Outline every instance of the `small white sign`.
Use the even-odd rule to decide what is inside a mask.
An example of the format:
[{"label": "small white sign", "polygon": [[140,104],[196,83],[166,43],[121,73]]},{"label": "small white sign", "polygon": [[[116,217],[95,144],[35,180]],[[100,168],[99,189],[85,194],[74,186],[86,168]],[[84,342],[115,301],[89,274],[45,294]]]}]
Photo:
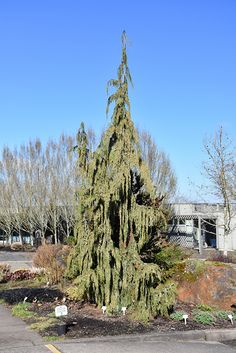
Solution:
[{"label": "small white sign", "polygon": [[104,315],[106,311],[106,306],[102,306],[102,311]]},{"label": "small white sign", "polygon": [[188,314],[184,314],[183,317],[185,325],[187,324]]},{"label": "small white sign", "polygon": [[126,313],[127,308],[126,307],[122,307],[121,310],[123,313],[124,316]]},{"label": "small white sign", "polygon": [[57,317],[64,316],[68,315],[68,309],[66,305],[60,305],[62,306],[57,306],[55,309],[55,316]]}]

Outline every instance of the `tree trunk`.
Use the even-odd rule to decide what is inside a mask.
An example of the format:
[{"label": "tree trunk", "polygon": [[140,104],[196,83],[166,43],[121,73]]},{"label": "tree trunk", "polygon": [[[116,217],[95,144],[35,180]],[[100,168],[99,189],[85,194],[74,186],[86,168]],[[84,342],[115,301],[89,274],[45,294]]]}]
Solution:
[{"label": "tree trunk", "polygon": [[32,232],[30,234],[30,243],[33,248],[34,242],[34,238]]},{"label": "tree trunk", "polygon": [[57,244],[58,244],[58,240],[57,229],[57,216],[55,208],[53,211],[53,223],[54,239],[54,243]]},{"label": "tree trunk", "polygon": [[20,244],[23,245],[23,239],[20,227],[19,230],[19,234]]},{"label": "tree trunk", "polygon": [[12,233],[10,233],[12,232],[8,233],[8,242],[10,246],[12,243]]},{"label": "tree trunk", "polygon": [[228,255],[228,238],[229,234],[225,233],[227,234],[224,234],[224,244],[223,255],[227,257]]}]

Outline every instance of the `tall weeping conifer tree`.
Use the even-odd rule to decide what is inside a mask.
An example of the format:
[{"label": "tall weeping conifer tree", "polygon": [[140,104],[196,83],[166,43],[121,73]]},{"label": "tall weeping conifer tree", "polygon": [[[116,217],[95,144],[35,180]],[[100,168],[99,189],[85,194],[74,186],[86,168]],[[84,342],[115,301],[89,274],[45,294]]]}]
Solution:
[{"label": "tall weeping conifer tree", "polygon": [[164,280],[162,272],[158,265],[150,262],[150,258],[145,262],[143,254],[147,250],[151,240],[155,239],[154,244],[158,247],[159,232],[166,226],[166,217],[159,202],[154,199],[155,194],[147,165],[142,161],[138,142],[138,136],[131,118],[128,91],[128,86],[132,81],[128,65],[126,50],[126,35],[123,31],[122,38],[122,56],[116,79],[108,81],[108,88],[114,88],[114,93],[108,98],[107,113],[110,105],[114,102],[114,109],[110,126],[105,132],[99,145],[94,154],[89,156],[86,133],[82,124],[78,134],[78,162],[82,179],[78,194],[79,203],[76,228],[77,240],[69,260],[67,273],[70,278],[74,278],[74,283],[77,287],[77,292],[80,297],[98,304],[112,307],[125,306],[137,311],[146,318],[158,314],[167,314],[168,310],[173,304],[175,296],[175,288],[172,282]]}]

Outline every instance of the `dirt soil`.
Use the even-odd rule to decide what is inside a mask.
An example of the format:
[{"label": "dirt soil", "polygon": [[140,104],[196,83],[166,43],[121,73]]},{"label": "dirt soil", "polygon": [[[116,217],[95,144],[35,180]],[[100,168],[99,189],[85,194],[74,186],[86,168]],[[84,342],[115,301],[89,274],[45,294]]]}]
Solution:
[{"label": "dirt soil", "polygon": [[189,318],[186,325],[181,321],[175,321],[168,318],[158,317],[147,324],[141,322],[130,320],[129,313],[127,309],[127,315],[113,315],[103,314],[101,309],[94,305],[80,302],[65,301],[64,294],[57,289],[49,288],[13,288],[15,289],[4,290],[0,291],[0,299],[4,299],[10,305],[21,302],[27,297],[27,302],[32,303],[30,310],[35,311],[40,317],[51,318],[57,305],[67,304],[68,310],[68,316],[58,319],[58,324],[40,332],[44,336],[58,336],[60,328],[63,324],[66,331],[65,337],[72,338],[92,337],[97,336],[115,335],[163,332],[195,330],[217,328],[232,328],[231,322],[224,320],[217,320],[217,322],[210,325],[203,325],[192,320],[191,315],[192,310],[196,307],[194,304],[188,304],[178,303],[175,308],[175,311],[180,310],[189,314]]}]

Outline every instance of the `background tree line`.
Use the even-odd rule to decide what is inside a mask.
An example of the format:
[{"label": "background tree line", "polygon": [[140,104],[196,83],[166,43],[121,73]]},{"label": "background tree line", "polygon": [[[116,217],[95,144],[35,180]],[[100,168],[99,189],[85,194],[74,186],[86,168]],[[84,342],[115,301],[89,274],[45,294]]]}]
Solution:
[{"label": "background tree line", "polygon": [[[0,160],[0,228],[5,234],[6,242],[11,243],[14,232],[18,234],[19,240],[22,244],[25,231],[30,237],[30,242],[33,246],[36,240],[43,243],[48,236],[55,243],[64,241],[73,235],[73,231],[78,203],[77,191],[80,181],[79,169],[77,165],[77,155],[75,147],[77,143],[77,136],[67,136],[63,134],[56,140],[49,140],[45,145],[38,139],[23,144],[17,148],[12,149],[6,146],[3,148]],[[151,177],[154,183],[157,195],[163,198],[167,204],[175,194],[177,182],[171,163],[167,154],[159,149],[150,134],[145,131],[139,131],[139,137],[142,157],[148,165]],[[96,137],[93,129],[88,129],[87,133],[89,150],[93,152],[96,146]]]}]

